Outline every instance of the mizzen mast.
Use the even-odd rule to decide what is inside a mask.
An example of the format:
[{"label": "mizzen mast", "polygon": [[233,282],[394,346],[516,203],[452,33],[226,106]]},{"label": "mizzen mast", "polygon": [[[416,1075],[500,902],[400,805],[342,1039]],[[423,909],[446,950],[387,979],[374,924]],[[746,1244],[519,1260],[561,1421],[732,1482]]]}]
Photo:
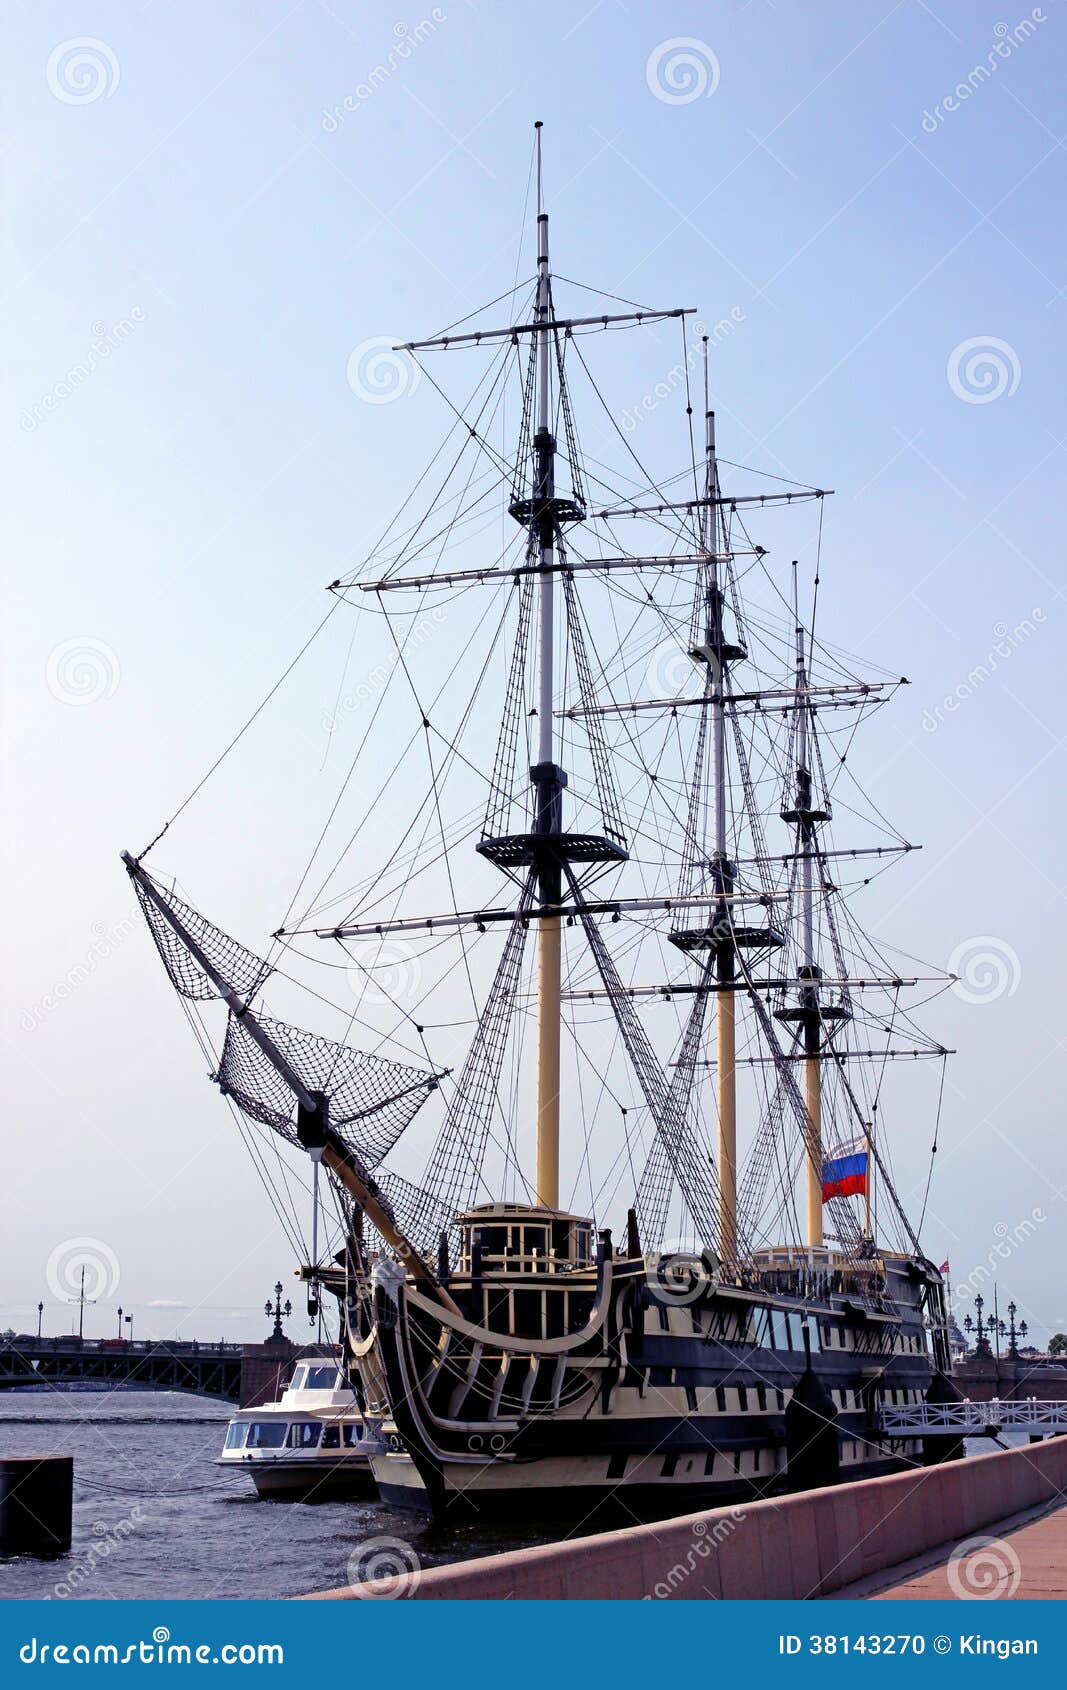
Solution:
[{"label": "mizzen mast", "polygon": [[829,807],[822,807],[814,797],[811,765],[807,635],[800,616],[795,563],[794,567],[795,677],[794,791],[791,805],[782,809],[782,819],[796,828],[796,854],[799,864],[800,932],[797,1005],[777,1012],[777,1019],[798,1023],[803,1041],[804,1097],[807,1119],[805,1155],[806,1242],[810,1248],[823,1245],[822,1112],[821,1066],[824,1023],[849,1019],[845,1006],[820,1002],[821,971],[816,954],[815,926],[816,868],[822,866],[818,827],[831,819]]},{"label": "mizzen mast", "polygon": [[710,832],[706,865],[710,894],[716,899],[706,928],[672,931],[671,941],[685,951],[710,950],[715,987],[716,1021],[716,1078],[718,1125],[718,1249],[726,1260],[736,1259],[738,1244],[737,1211],[736,1010],[737,944],[744,941],[734,925],[735,866],[729,856],[727,832],[727,704],[730,664],[746,657],[744,646],[727,641],[725,629],[725,599],[720,571],[727,559],[715,443],[715,416],[708,403],[707,340],[704,336],[705,440],[705,487],[701,513],[701,545],[704,556],[702,595],[703,638],[695,640],[689,655],[705,668],[704,702],[709,711],[711,735]]}]

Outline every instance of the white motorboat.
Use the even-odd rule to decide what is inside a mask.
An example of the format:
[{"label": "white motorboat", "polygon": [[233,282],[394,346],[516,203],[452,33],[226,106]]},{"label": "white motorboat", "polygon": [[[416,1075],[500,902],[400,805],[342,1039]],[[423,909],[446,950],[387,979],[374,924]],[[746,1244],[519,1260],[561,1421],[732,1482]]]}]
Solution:
[{"label": "white motorboat", "polygon": [[261,1498],[311,1502],[374,1494],[375,1484],[370,1465],[370,1456],[385,1449],[378,1422],[364,1419],[341,1365],[330,1355],[299,1360],[289,1384],[277,1402],[238,1410],[230,1420],[218,1465],[243,1469],[252,1479]]}]

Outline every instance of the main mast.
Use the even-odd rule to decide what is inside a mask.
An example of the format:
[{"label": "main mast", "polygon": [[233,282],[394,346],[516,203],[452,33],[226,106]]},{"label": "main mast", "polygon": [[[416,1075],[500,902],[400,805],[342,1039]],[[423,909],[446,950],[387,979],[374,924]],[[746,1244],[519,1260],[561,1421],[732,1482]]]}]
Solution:
[{"label": "main mast", "polygon": [[[712,754],[712,798],[714,817],[714,843],[711,861],[712,889],[724,895],[715,910],[716,1042],[716,1070],[718,1117],[719,1217],[719,1252],[730,1261],[737,1254],[737,1169],[735,988],[736,962],[731,909],[726,899],[734,891],[733,869],[727,850],[726,821],[726,726],[724,700],[730,659],[744,657],[742,648],[725,644],[723,625],[723,596],[719,576],[719,494],[714,411],[705,407],[706,500],[703,529],[704,548],[709,557],[704,656],[711,698]],[[707,387],[707,342],[705,338],[705,391]]]},{"label": "main mast", "polygon": [[[553,760],[555,541],[554,487],[556,442],[551,427],[550,390],[551,286],[547,214],[543,208],[541,145],[541,122],[536,123],[538,272],[535,320],[543,326],[537,331],[537,394],[531,534],[540,565],[539,588],[538,761],[530,771],[534,790],[534,833],[557,834],[561,826],[562,791],[567,777]],[[539,923],[538,988],[538,1055],[536,1121],[536,1197],[546,1207],[559,1208],[559,1117],[561,989],[561,917],[552,914]],[[542,904],[560,904],[562,891],[559,860],[545,855],[539,861],[539,896]]]},{"label": "main mast", "polygon": [[806,1242],[811,1247],[823,1245],[821,1082],[819,1053],[820,1025],[814,934],[815,813],[811,806],[811,780],[808,745],[808,709],[804,693],[807,686],[805,632],[798,615],[796,619],[796,685],[798,720],[797,733],[795,810],[801,851],[801,961],[797,977],[812,983],[801,988],[804,1042],[805,1103],[808,1117],[808,1137],[806,1151]]}]

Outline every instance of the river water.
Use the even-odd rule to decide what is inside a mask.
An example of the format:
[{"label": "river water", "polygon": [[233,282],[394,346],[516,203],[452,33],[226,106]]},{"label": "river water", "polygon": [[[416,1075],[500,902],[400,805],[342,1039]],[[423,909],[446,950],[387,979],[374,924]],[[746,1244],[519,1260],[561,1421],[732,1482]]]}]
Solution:
[{"label": "river water", "polygon": [[312,1505],[258,1501],[251,1480],[211,1465],[220,1450],[228,1414],[223,1404],[189,1396],[159,1392],[7,1393],[0,1394],[0,1452],[8,1456],[70,1454],[74,1459],[74,1528],[71,1554],[56,1560],[0,1559],[0,1599],[280,1598],[342,1585],[381,1562],[426,1567],[546,1540],[485,1527],[435,1527],[416,1515],[367,1500]]},{"label": "river water", "polygon": [[[69,1454],[74,1458],[74,1528],[71,1554],[56,1560],[0,1559],[0,1599],[281,1598],[346,1584],[378,1569],[426,1567],[550,1540],[553,1532],[519,1535],[500,1526],[439,1527],[419,1516],[372,1501],[307,1504],[259,1501],[249,1478],[214,1466],[229,1414],[223,1404],[186,1395],[136,1392],[26,1393],[10,1391],[0,1396],[0,1452],[9,1456]],[[968,1439],[968,1455],[989,1453],[994,1444]]]}]

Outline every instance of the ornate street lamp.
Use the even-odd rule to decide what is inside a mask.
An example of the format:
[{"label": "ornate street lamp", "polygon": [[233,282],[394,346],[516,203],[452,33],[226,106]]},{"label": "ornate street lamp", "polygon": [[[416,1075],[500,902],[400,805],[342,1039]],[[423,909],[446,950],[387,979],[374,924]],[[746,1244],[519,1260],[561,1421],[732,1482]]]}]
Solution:
[{"label": "ornate street lamp", "polygon": [[273,1340],[279,1340],[285,1337],[282,1324],[283,1319],[291,1315],[292,1311],[291,1302],[287,1299],[283,1306],[281,1299],[283,1288],[282,1282],[278,1281],[275,1286],[275,1299],[273,1305],[269,1299],[265,1305],[265,1312],[268,1317],[274,1316],[274,1327],[271,1336]]}]

